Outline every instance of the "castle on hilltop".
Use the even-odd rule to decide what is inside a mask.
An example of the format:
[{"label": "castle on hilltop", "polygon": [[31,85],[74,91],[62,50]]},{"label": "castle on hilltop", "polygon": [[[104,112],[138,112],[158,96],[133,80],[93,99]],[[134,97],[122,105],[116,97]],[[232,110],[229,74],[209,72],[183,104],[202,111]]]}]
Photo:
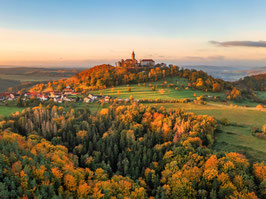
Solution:
[{"label": "castle on hilltop", "polygon": [[131,59],[127,59],[125,60],[123,59],[115,64],[117,65],[115,66],[120,67],[128,67],[132,68],[137,67],[153,67],[155,65],[155,61],[151,59],[143,59],[139,61],[141,62],[139,62],[136,60],[134,50],[131,55]]}]

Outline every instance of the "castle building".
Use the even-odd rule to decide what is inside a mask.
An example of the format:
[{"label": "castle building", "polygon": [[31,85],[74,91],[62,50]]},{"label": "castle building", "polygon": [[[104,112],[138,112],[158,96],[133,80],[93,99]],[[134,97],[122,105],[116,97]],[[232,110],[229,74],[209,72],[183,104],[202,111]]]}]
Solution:
[{"label": "castle building", "polygon": [[138,65],[139,65],[137,60],[135,58],[135,54],[133,50],[131,57],[131,59],[125,59],[127,60],[122,59],[121,61],[117,62],[117,66],[120,67],[138,67]]},{"label": "castle building", "polygon": [[136,61],[134,50],[131,55],[131,59],[127,59],[125,60],[123,59],[115,64],[119,67],[153,67],[155,65],[155,61],[151,59],[144,59],[140,60],[140,62],[139,64],[137,60]]}]

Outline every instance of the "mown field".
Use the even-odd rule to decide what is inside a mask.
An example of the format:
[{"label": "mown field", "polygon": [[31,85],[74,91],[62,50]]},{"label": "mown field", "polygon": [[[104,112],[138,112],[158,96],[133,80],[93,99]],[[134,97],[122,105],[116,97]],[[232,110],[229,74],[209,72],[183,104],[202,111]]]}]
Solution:
[{"label": "mown field", "polygon": [[[218,93],[206,92],[198,90],[186,89],[186,88],[188,84],[189,83],[187,79],[176,77],[172,77],[174,78],[167,78],[164,80],[142,84],[134,84],[127,86],[128,85],[119,86],[112,88],[105,89],[91,92],[93,94],[100,94],[118,97],[119,98],[128,98],[132,96],[136,99],[158,99],[158,98],[166,100],[175,99],[185,99],[183,98],[195,99],[194,94],[195,92],[197,96],[206,95],[215,96],[213,95],[220,96],[224,96],[224,94],[222,93]],[[183,83],[184,88],[177,90],[176,89],[171,87],[166,86],[170,84],[178,85],[179,89]],[[155,87],[155,91],[152,90],[153,85]],[[130,93],[128,90],[129,86],[131,89]],[[162,84],[164,85],[162,89]]]},{"label": "mown field", "polygon": [[12,113],[16,113],[15,112],[23,110],[25,108],[15,106],[11,106],[10,108],[10,106],[6,106],[0,105],[0,119],[6,116],[8,116]]}]

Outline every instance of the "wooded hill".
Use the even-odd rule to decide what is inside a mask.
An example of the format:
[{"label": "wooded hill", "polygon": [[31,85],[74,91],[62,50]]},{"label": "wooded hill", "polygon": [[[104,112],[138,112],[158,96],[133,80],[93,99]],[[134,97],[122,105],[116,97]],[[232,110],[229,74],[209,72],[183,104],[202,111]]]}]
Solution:
[{"label": "wooded hill", "polygon": [[243,99],[250,99],[254,101],[259,101],[252,89],[253,89],[253,86],[248,87],[249,83],[245,89],[243,89],[237,84],[219,79],[214,78],[206,73],[202,71],[193,70],[185,69],[181,69],[177,66],[170,65],[169,67],[161,68],[128,68],[114,67],[110,65],[99,65],[94,67],[76,74],[76,75],[71,78],[57,81],[50,82],[47,84],[39,84],[33,87],[30,91],[36,91],[41,92],[46,91],[61,91],[68,86],[72,87],[76,92],[80,92],[86,94],[92,90],[102,89],[110,87],[114,87],[120,85],[132,84],[148,82],[154,82],[163,79],[167,77],[173,77],[177,76],[188,79],[190,83],[187,85],[179,85],[182,87],[188,87],[192,89],[196,89],[204,91],[219,92],[227,92],[227,100],[233,100],[240,101]]},{"label": "wooded hill", "polygon": [[146,198],[150,197],[161,198],[230,198],[234,199],[243,198],[265,198],[265,180],[266,166],[262,163],[251,164],[243,155],[235,153],[215,153],[211,148],[214,140],[213,135],[218,123],[212,117],[206,116],[198,116],[192,113],[188,113],[178,110],[168,112],[163,108],[158,109],[136,104],[129,106],[112,106],[108,109],[104,109],[95,115],[90,114],[90,111],[85,109],[77,110],[53,106],[32,108],[12,115],[0,123],[0,198],[12,198],[16,197],[31,198],[39,197],[46,198]]}]

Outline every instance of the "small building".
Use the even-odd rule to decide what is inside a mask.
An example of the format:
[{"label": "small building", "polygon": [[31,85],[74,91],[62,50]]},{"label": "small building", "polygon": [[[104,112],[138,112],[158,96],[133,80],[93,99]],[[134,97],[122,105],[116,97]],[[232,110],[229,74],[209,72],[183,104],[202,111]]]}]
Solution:
[{"label": "small building", "polygon": [[109,96],[105,96],[104,101],[105,103],[109,103],[110,101],[110,97]]},{"label": "small building", "polygon": [[91,99],[87,97],[86,97],[82,100],[86,103],[90,103],[91,101]]},{"label": "small building", "polygon": [[60,98],[62,94],[61,92],[52,91],[51,93],[50,91],[50,97],[53,98]]},{"label": "small building", "polygon": [[10,93],[9,97],[11,100],[15,100],[21,95],[18,94]]},{"label": "small building", "polygon": [[23,95],[26,97],[31,97],[29,98],[33,97],[31,98],[36,98],[40,96],[41,94],[38,92],[28,92]]},{"label": "small building", "polygon": [[26,92],[25,94],[24,92],[24,97],[30,97],[31,93],[30,92]]},{"label": "small building", "polygon": [[64,89],[64,94],[68,95],[72,95],[74,91],[69,85]]},{"label": "small building", "polygon": [[155,65],[155,61],[151,59],[142,59],[140,62],[140,66],[143,67],[153,67]]},{"label": "small building", "polygon": [[42,101],[46,101],[50,98],[48,96],[43,94],[44,95],[42,95],[38,98]]},{"label": "small building", "polygon": [[4,93],[0,93],[0,101],[3,101],[9,98],[10,94],[11,93],[6,92]]},{"label": "small building", "polygon": [[95,101],[98,97],[94,95],[90,94],[89,93],[88,98],[91,99],[93,101]]},{"label": "small building", "polygon": [[75,100],[71,98],[70,98],[67,96],[63,96],[62,100],[63,98],[63,101],[71,102]]},{"label": "small building", "polygon": [[64,101],[60,98],[54,98],[54,102],[61,103]]}]

